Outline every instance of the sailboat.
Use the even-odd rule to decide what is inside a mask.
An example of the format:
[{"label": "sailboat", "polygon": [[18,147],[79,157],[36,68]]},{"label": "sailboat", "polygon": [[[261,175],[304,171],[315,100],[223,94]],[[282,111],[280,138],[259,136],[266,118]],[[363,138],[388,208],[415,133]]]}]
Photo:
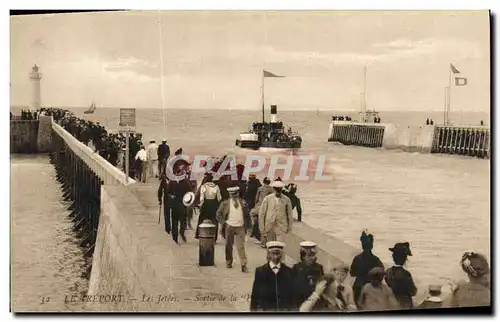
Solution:
[{"label": "sailboat", "polygon": [[96,106],[94,100],[88,109],[84,111],[84,114],[93,114],[96,109]]}]

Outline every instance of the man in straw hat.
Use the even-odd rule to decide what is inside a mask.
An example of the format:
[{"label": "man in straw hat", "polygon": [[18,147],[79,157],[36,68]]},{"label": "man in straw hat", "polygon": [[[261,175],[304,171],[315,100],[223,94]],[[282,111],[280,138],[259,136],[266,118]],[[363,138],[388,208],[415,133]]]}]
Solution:
[{"label": "man in straw hat", "polygon": [[245,233],[244,220],[245,216],[248,216],[248,213],[245,201],[239,197],[239,187],[231,187],[227,189],[229,195],[229,199],[223,200],[218,207],[216,217],[218,221],[222,225],[221,234],[226,240],[226,244],[225,251],[227,268],[232,268],[233,260],[233,244],[236,243],[237,252],[240,260],[242,273],[248,272],[247,265],[247,261],[245,249]]},{"label": "man in straw hat", "polygon": [[250,308],[251,311],[286,311],[293,310],[294,306],[294,291],[292,270],[282,262],[284,254],[283,250],[285,245],[284,243],[276,241],[271,241],[266,244],[267,252],[267,262],[256,269],[252,290]]},{"label": "man in straw hat", "polygon": [[260,207],[263,201],[266,196],[273,193],[274,189],[270,185],[271,181],[266,176],[263,180],[263,185],[258,188],[255,200],[255,205],[251,211],[250,210],[250,215],[253,223],[252,228],[252,237],[256,237],[255,243],[260,243],[263,248],[265,248],[265,243],[261,239],[261,234],[259,226],[259,219],[258,214],[259,216]]},{"label": "man in straw hat", "polygon": [[323,266],[317,263],[317,244],[310,241],[304,241],[300,243],[300,262],[294,265],[292,268],[294,278],[296,293],[295,295],[296,299],[296,306],[297,308],[311,295],[315,288],[315,286],[319,279],[324,273]]},{"label": "man in straw hat", "polygon": [[266,196],[263,201],[259,211],[259,228],[263,237],[264,237],[266,241],[283,241],[285,235],[291,232],[293,219],[292,216],[292,208],[290,199],[281,192],[285,184],[281,181],[275,181],[270,185],[274,189],[274,193]]}]

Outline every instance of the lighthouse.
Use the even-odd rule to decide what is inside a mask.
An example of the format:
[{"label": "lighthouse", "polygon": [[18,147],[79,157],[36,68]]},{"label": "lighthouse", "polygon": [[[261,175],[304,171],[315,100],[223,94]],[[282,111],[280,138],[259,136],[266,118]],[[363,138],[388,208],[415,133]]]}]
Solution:
[{"label": "lighthouse", "polygon": [[32,101],[32,105],[31,108],[36,110],[41,108],[41,83],[42,75],[39,71],[39,67],[35,64],[32,68],[32,69],[29,75],[31,81],[33,85]]}]

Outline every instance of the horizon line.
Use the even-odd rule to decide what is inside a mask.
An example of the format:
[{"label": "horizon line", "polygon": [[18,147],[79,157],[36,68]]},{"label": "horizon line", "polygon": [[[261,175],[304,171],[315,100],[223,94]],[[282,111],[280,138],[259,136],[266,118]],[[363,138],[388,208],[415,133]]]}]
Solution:
[{"label": "horizon line", "polygon": [[[361,112],[358,110],[347,109],[319,108],[304,109],[298,108],[299,109],[291,108],[280,108],[280,111],[290,111],[311,112],[320,111],[343,112]],[[174,107],[170,108],[166,108],[165,110],[222,110],[251,111],[261,112],[261,110],[254,109],[236,108],[205,108],[195,107],[177,108]],[[443,112],[443,109],[429,110],[407,110],[385,109],[375,110],[375,112]],[[51,106],[49,107],[45,106],[41,106],[44,108],[72,109],[88,109],[90,106]],[[455,112],[482,113],[487,113],[491,114],[491,110],[487,111],[477,111],[459,110],[455,110]],[[163,110],[165,109],[160,108],[150,107],[141,107],[139,108],[134,108],[137,110]],[[10,105],[10,109],[15,108],[31,109],[31,106],[21,105]],[[103,106],[96,109],[119,109],[122,107]]]}]

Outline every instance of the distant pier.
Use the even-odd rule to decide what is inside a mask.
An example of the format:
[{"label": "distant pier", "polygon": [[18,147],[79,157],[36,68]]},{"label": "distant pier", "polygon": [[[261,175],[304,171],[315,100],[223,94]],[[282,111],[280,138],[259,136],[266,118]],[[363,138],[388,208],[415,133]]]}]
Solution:
[{"label": "distant pier", "polygon": [[345,121],[334,121],[330,124],[328,141],[341,143],[345,145],[351,145],[375,148],[398,149],[410,152],[454,154],[489,159],[491,156],[490,131],[489,127],[479,126],[435,126],[431,125],[415,126],[401,126],[393,124],[384,124],[360,123]]}]

